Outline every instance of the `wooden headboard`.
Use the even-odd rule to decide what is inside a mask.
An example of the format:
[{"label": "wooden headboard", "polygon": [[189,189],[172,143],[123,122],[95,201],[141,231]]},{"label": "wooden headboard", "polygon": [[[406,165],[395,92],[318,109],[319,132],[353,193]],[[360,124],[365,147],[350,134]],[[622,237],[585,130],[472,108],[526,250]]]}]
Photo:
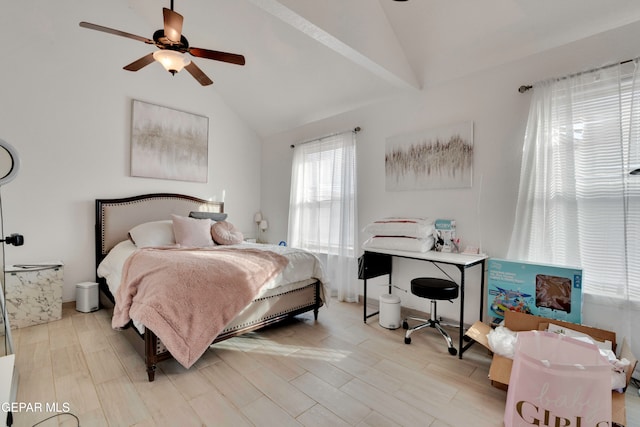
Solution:
[{"label": "wooden headboard", "polygon": [[191,196],[171,193],[155,193],[115,199],[96,199],[95,203],[96,209],[95,235],[96,245],[96,268],[109,251],[118,243],[127,239],[129,230],[135,226],[147,222],[171,219],[171,214],[188,216],[191,211],[224,212],[224,203],[206,200]]}]

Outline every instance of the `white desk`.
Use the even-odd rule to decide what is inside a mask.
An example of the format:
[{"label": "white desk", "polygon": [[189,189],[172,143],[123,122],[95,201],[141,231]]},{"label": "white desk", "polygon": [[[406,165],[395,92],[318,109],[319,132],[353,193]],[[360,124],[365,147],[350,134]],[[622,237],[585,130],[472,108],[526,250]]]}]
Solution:
[{"label": "white desk", "polygon": [[484,308],[483,304],[485,276],[484,272],[487,255],[449,253],[430,251],[422,253],[416,252],[379,249],[366,249],[360,267],[359,278],[364,280],[364,323],[368,318],[380,313],[378,312],[367,314],[367,279],[389,274],[389,293],[392,293],[391,278],[392,273],[391,264],[391,257],[397,257],[430,262],[440,269],[439,264],[452,265],[457,267],[460,272],[459,293],[460,303],[459,326],[459,346],[458,356],[461,360],[463,354],[475,341],[471,341],[463,347],[464,331],[465,278],[467,268],[480,264],[481,268],[479,316],[479,320],[483,320],[483,314]]}]

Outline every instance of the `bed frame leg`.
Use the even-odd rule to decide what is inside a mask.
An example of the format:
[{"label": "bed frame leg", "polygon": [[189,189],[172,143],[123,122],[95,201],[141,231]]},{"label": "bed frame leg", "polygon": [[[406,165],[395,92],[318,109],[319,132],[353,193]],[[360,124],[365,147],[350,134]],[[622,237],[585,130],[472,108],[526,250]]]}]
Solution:
[{"label": "bed frame leg", "polygon": [[148,381],[151,382],[153,382],[155,378],[156,365],[155,364],[151,364],[147,366]]},{"label": "bed frame leg", "polygon": [[314,320],[317,321],[318,319],[319,309],[321,305],[321,298],[320,291],[321,285],[320,281],[316,281],[315,292],[315,299],[314,316]]}]

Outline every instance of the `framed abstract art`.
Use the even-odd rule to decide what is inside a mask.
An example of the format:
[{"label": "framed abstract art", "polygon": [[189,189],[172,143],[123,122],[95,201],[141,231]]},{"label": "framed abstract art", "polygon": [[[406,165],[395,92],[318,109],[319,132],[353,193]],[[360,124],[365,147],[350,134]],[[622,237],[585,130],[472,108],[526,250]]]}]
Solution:
[{"label": "framed abstract art", "polygon": [[208,178],[208,118],[203,116],[177,110],[136,100],[132,102],[131,154],[131,176],[207,183]]},{"label": "framed abstract art", "polygon": [[472,187],[473,145],[473,121],[456,124],[387,138],[385,157],[386,191],[464,188]]}]

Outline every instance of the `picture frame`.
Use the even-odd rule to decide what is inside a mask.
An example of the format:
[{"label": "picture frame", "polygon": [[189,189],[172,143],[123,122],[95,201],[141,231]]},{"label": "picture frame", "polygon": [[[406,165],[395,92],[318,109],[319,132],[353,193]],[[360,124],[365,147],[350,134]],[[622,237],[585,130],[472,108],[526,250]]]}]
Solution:
[{"label": "picture frame", "polygon": [[473,122],[463,122],[455,124],[387,138],[385,156],[385,183],[387,191],[397,191],[439,189],[468,188],[472,186],[473,164]]},{"label": "picture frame", "polygon": [[205,183],[208,181],[208,117],[178,110],[137,100],[132,100],[131,142],[131,176]]}]

